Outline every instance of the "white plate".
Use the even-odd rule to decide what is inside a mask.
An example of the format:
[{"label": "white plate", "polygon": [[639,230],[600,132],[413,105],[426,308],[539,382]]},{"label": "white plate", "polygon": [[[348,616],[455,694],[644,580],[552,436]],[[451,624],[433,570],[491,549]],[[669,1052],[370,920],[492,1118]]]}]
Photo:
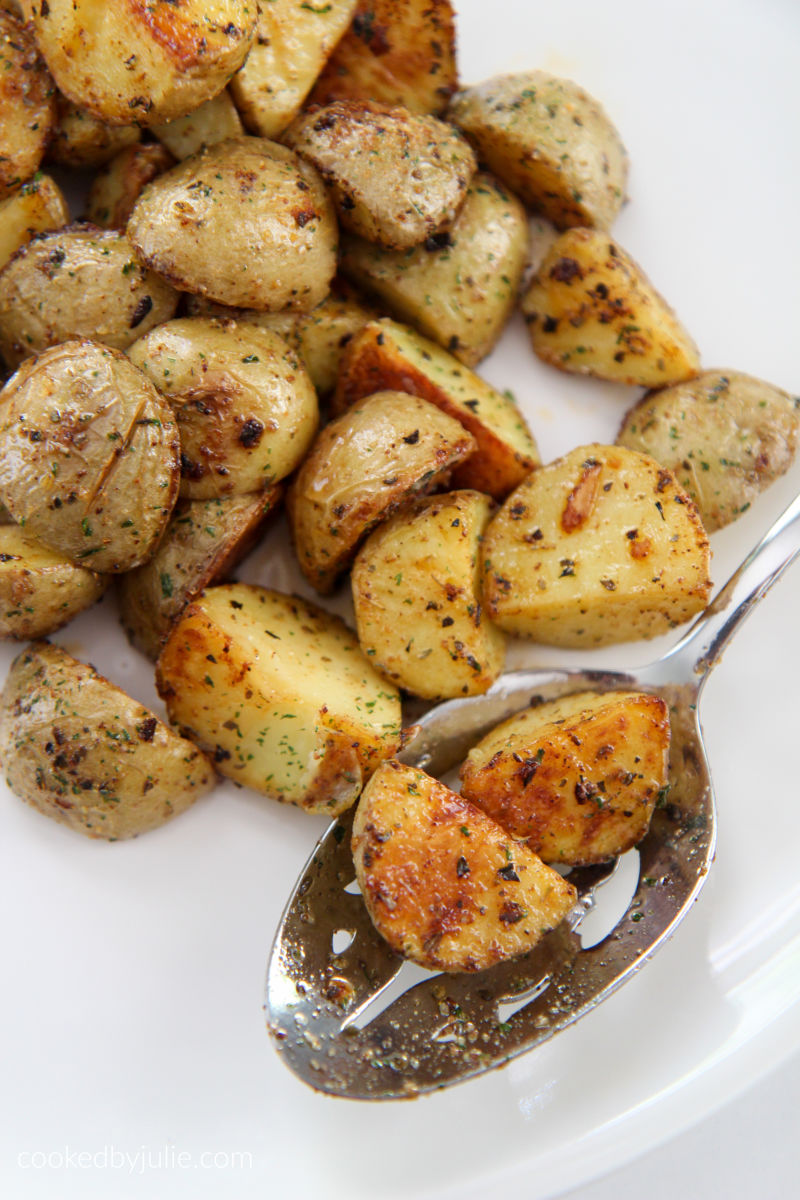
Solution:
[{"label": "white plate", "polygon": [[[527,1200],[541,1199],[617,1166],[724,1103],[800,1044],[800,874],[796,862],[798,692],[784,673],[799,662],[795,568],[748,623],[704,694],[704,722],[719,795],[719,852],[707,889],[676,937],[638,977],[594,1014],[538,1051],[478,1081],[414,1103],[354,1104],[315,1096],[286,1071],[264,1032],[261,1005],[266,955],[283,902],[321,824],[227,786],[166,828],[129,844],[87,842],[3,794],[0,809],[0,910],[3,926],[1,1180],[16,1197],[224,1195],[342,1199],[483,1197],[505,1185],[520,1185]],[[793,0],[574,1],[535,5],[523,0],[462,0],[458,6],[463,79],[538,65],[575,78],[601,99],[623,133],[632,161],[629,203],[614,229],[695,334],[706,365],[741,368],[791,390],[797,387],[797,325],[800,318],[800,254],[797,236],[800,9]],[[630,395],[625,389],[572,380],[537,364],[518,325],[483,370],[523,402],[546,458],[593,438],[611,440]],[[58,639],[145,700],[154,700],[149,668],[122,642],[109,604],[78,621]],[[797,468],[739,522],[713,539],[718,582],[800,486]],[[248,562],[247,578],[287,588],[299,582],[272,542]],[[603,656],[622,665],[650,654],[636,647]],[[527,647],[526,661],[553,661]]]}]

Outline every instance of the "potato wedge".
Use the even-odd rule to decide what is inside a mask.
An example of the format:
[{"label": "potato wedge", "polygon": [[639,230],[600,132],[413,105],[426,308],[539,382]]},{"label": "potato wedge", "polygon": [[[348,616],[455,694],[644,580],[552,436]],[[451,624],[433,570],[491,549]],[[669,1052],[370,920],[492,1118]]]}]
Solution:
[{"label": "potato wedge", "polygon": [[294,804],[310,812],[334,815],[353,805],[368,777],[400,744],[400,704],[398,694],[382,680],[359,650],[356,637],[339,619],[297,598],[242,583],[209,588],[186,608],[173,629],[157,664],[157,683],[173,722],[212,754],[219,772],[276,800]]},{"label": "potato wedge", "polygon": [[437,700],[486,692],[502,671],[505,658],[505,636],[484,614],[481,601],[483,534],[496,506],[488,497],[476,491],[458,491],[417,500],[373,532],[358,554],[352,572],[353,599],[359,643],[377,670],[405,690],[424,699]]},{"label": "potato wedge", "polygon": [[543,361],[570,373],[585,374],[621,383],[656,388],[689,379],[698,373],[700,364],[696,346],[675,315],[638,266],[607,233],[585,229],[571,229],[559,236],[549,249],[521,302],[535,354]]},{"label": "potato wedge", "polygon": [[308,581],[322,594],[332,591],[340,574],[350,565],[358,547],[370,530],[420,493],[445,485],[454,467],[474,451],[475,441],[459,422],[426,401],[402,392],[386,391],[367,397],[322,429],[289,489],[287,504],[290,526],[299,564]]},{"label": "potato wedge", "polygon": [[150,557],[165,527],[177,496],[179,479],[179,450],[177,429],[170,408],[150,382],[121,352],[86,339],[58,345],[25,362],[0,392],[0,498],[15,520],[33,537],[95,571],[115,573],[131,569]]},{"label": "potato wedge", "polygon": [[3,524],[0,528],[0,638],[30,639],[48,636],[98,600],[108,587],[109,577],[100,575],[52,550],[15,525]]},{"label": "potato wedge", "polygon": [[646,394],[625,416],[616,443],[647,454],[671,470],[697,506],[708,533],[724,527],[744,512],[764,489],[789,469],[795,457],[800,423],[800,402],[776,387],[739,371],[705,371],[690,381]]},{"label": "potato wedge", "polygon": [[229,93],[226,88],[188,114],[166,123],[153,125],[152,130],[158,139],[177,160],[181,160],[199,151],[205,146],[213,145],[228,138],[242,136],[244,132],[241,120]]},{"label": "potato wedge", "polygon": [[87,337],[118,349],[128,348],[137,338],[175,313],[179,294],[156,274],[140,265],[124,232],[78,223],[38,235],[22,247],[0,275],[0,353],[12,369],[32,354],[76,337]]},{"label": "potato wedge", "polygon": [[231,94],[250,133],[269,138],[277,138],[300,110],[321,69],[348,25],[356,7],[357,0],[334,0],[321,4],[312,4],[305,0],[257,0],[258,14],[256,36],[247,58],[230,83]]},{"label": "potato wedge", "polygon": [[538,70],[492,78],[458,92],[452,99],[447,117],[471,140],[482,162],[527,204],[561,229],[579,225],[608,229],[624,203],[627,175],[627,156],[618,132],[598,102],[575,83]]},{"label": "potato wedge", "polygon": [[0,7],[0,200],[12,194],[35,174],[42,159],[56,119],[53,82],[31,32],[16,15],[4,7]]},{"label": "potato wedge", "polygon": [[474,366],[488,354],[500,336],[517,300],[528,253],[528,224],[523,205],[489,174],[477,173],[468,189],[464,203],[452,226],[411,250],[394,252],[349,234],[343,236],[340,270],[379,301],[397,320],[407,323],[444,348],[468,366]]},{"label": "potato wedge", "polygon": [[586,865],[607,861],[635,846],[647,832],[658,796],[667,794],[670,729],[667,703],[659,696],[625,691],[601,693],[588,691],[533,706],[498,725],[471,750],[460,770],[461,794],[484,811],[513,837],[522,840],[547,863]]},{"label": "potato wedge", "polygon": [[61,189],[49,175],[38,174],[16,192],[0,202],[0,271],[15,253],[38,233],[64,226],[69,222],[69,210]]},{"label": "potato wedge", "polygon": [[621,447],[590,445],[579,448],[533,473],[508,499],[487,530],[484,543],[484,597],[488,613],[503,630],[544,643],[566,647],[595,646],[657,636],[701,611],[710,597],[709,542],[695,505],[667,470],[647,456]]},{"label": "potato wedge", "polygon": [[147,563],[119,577],[117,592],[121,622],[132,644],[149,658],[156,660],[172,626],[187,604],[206,587],[225,581],[241,560],[256,544],[268,517],[280,502],[282,490],[280,485],[274,485],[261,493],[223,499],[179,501],[154,555]]},{"label": "potato wedge", "polygon": [[95,168],[105,165],[121,151],[140,142],[141,132],[137,125],[110,125],[80,105],[59,96],[57,100],[58,119],[48,149],[48,158],[59,165],[69,168]]},{"label": "potato wedge", "polygon": [[446,351],[399,323],[385,319],[370,323],[351,339],[342,354],[338,384],[332,402],[334,411],[340,412],[356,401],[379,390],[401,390],[420,396],[461,422],[475,439],[478,451],[453,474],[453,485],[485,492],[500,501],[540,463],[537,446],[513,397],[497,391]]},{"label": "potato wedge", "polygon": [[30,0],[27,6],[40,49],[61,92],[109,124],[124,125],[133,122],[145,126],[186,115],[221,90],[244,61],[255,35],[256,10],[252,0],[128,0],[110,5],[99,0]]},{"label": "potato wedge", "polygon": [[258,492],[290,474],[304,457],[318,427],[317,395],[303,366],[280,336],[256,326],[196,317],[169,321],[130,346],[129,357],[170,402],[181,434],[181,496],[196,500]]},{"label": "potato wedge", "polygon": [[102,228],[124,230],[131,213],[139,196],[148,183],[176,164],[171,153],[159,143],[139,143],[125,148],[118,153],[96,174],[88,193],[86,205],[87,220]]},{"label": "potato wedge", "polygon": [[576,902],[576,889],[520,842],[514,842],[498,825],[467,800],[418,769],[391,760],[379,767],[366,787],[358,805],[353,828],[353,853],[358,883],[373,924],[394,950],[426,968],[448,972],[475,972],[527,952],[566,917]]},{"label": "potato wedge", "polygon": [[326,104],[339,99],[374,100],[381,103],[402,105],[413,112],[442,115],[457,84],[455,20],[451,0],[360,0],[350,25],[323,69],[309,97],[309,104]]},{"label": "potato wedge", "polygon": [[336,266],[337,229],[334,211],[318,173],[287,148],[262,138],[230,139],[202,151],[154,180],[145,190],[133,210],[126,230],[141,260],[179,288],[231,306],[271,311],[289,308],[307,311],[326,297]]},{"label": "potato wedge", "polygon": [[136,836],[158,827],[187,809],[212,787],[215,777],[211,764],[199,750],[89,666],[78,661],[57,646],[37,641],[21,652],[13,664],[0,701],[0,755],[9,789],[38,811],[87,836],[113,841]]}]

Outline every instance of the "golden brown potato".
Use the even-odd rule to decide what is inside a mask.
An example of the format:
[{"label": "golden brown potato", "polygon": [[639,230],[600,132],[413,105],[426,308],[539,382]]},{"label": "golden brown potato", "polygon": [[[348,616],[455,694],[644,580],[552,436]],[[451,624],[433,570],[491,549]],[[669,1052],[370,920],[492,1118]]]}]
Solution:
[{"label": "golden brown potato", "polygon": [[376,673],[359,649],[355,635],[337,618],[297,598],[242,583],[209,588],[183,611],[160,656],[156,679],[172,721],[212,754],[221,773],[274,799],[298,805],[308,811],[335,815],[351,806],[377,765],[400,745],[400,704],[398,694]]},{"label": "golden brown potato", "polygon": [[107,123],[149,125],[185,115],[223,89],[231,75],[242,65],[255,35],[256,10],[252,0],[126,0],[110,4],[100,0],[29,0],[27,6],[38,44],[61,92],[76,104],[80,104]]},{"label": "golden brown potato", "polygon": [[121,352],[86,339],[56,346],[25,362],[0,392],[0,498],[15,520],[33,537],[95,571],[112,573],[131,569],[150,557],[165,527],[177,495],[179,479],[179,450],[177,430],[170,408],[150,382]]},{"label": "golden brown potato", "polygon": [[30,639],[44,637],[54,632],[99,599],[106,589],[109,579],[73,562],[65,556],[50,549],[14,524],[0,525],[0,638]]},{"label": "golden brown potato", "polygon": [[737,518],[765,488],[789,469],[797,448],[800,404],[787,393],[763,381],[737,371],[707,371],[685,383],[647,393],[626,415],[616,443],[650,455],[670,470],[697,505],[706,530],[713,533]]},{"label": "golden brown potato", "polygon": [[627,156],[618,132],[598,102],[575,83],[538,70],[495,77],[460,91],[453,97],[448,116],[472,142],[482,161],[523,200],[561,229],[573,226],[610,227],[625,198]]},{"label": "golden brown potato", "polygon": [[423,698],[435,700],[484,693],[502,672],[505,656],[505,637],[483,612],[481,596],[483,534],[495,507],[490,499],[477,491],[459,491],[418,500],[375,530],[358,553],[352,572],[353,597],[359,643],[377,670],[401,688]]},{"label": "golden brown potato", "polygon": [[177,287],[227,305],[271,311],[287,308],[310,310],[326,296],[335,270],[337,234],[334,210],[316,171],[286,147],[258,138],[231,139],[206,149],[157,178],[147,187],[134,208],[126,230],[143,262]]},{"label": "golden brown potato", "polygon": [[309,104],[326,104],[339,99],[374,100],[381,103],[402,105],[412,112],[442,115],[457,84],[455,20],[451,0],[359,0],[352,22],[323,69],[309,97]]},{"label": "golden brown potato", "polygon": [[314,4],[304,0],[257,0],[258,19],[255,39],[245,62],[231,80],[231,93],[248,130],[263,137],[276,138],[297,114],[328,57],[347,26],[356,7],[356,0],[330,0],[326,3]]},{"label": "golden brown potato", "polygon": [[699,358],[696,346],[678,319],[638,266],[607,233],[586,229],[571,229],[559,236],[546,254],[521,302],[535,353],[544,361],[566,372],[589,375],[631,385],[657,387],[689,379],[699,371]]},{"label": "golden brown potato", "polygon": [[109,125],[79,104],[75,104],[60,95],[57,99],[58,120],[48,150],[48,158],[62,166],[70,168],[102,167],[125,148],[139,143],[142,133],[137,125]]},{"label": "golden brown potato", "polygon": [[224,90],[190,113],[166,123],[152,125],[152,131],[177,160],[181,160],[199,151],[205,146],[210,146],[226,139],[243,135],[244,131],[240,118],[228,91]]},{"label": "golden brown potato", "polygon": [[484,545],[484,595],[488,614],[506,631],[549,644],[570,647],[602,645],[656,636],[689,619],[705,606],[710,594],[708,539],[695,506],[669,471],[645,455],[621,447],[590,445],[579,448],[533,473],[508,499],[487,530]]},{"label": "golden brown potato", "polygon": [[154,555],[147,563],[121,576],[118,581],[118,596],[121,621],[132,644],[149,658],[156,660],[172,626],[186,605],[206,587],[226,580],[241,560],[256,544],[267,518],[279,503],[282,493],[281,485],[274,485],[260,493],[214,500],[184,500],[179,502]]},{"label": "golden brown potato", "polygon": [[129,358],[170,401],[181,433],[181,495],[194,500],[258,492],[289,475],[302,460],[318,427],[318,401],[308,374],[284,341],[276,334],[256,326],[197,317],[177,319],[157,328],[130,347]]},{"label": "golden brown potato", "polygon": [[140,143],[124,148],[96,174],[87,197],[86,207],[88,220],[102,228],[124,230],[137,199],[147,184],[176,163],[171,153],[159,143]]},{"label": "golden brown potato", "polygon": [[517,405],[509,394],[501,394],[443,349],[398,323],[385,319],[367,325],[351,339],[342,354],[339,379],[333,401],[334,410],[340,412],[357,400],[380,390],[402,390],[420,396],[461,422],[477,441],[477,452],[454,473],[453,485],[485,492],[501,501],[540,461],[536,444]]},{"label": "golden brown potato", "polygon": [[138,264],[131,245],[123,232],[78,223],[41,234],[23,246],[0,275],[0,352],[12,368],[28,356],[76,337],[87,337],[119,349],[128,348],[137,338],[174,314],[179,295],[157,275]]},{"label": "golden brown potato", "polygon": [[184,811],[214,785],[214,770],[200,751],[89,666],[74,659],[58,646],[36,641],[21,653],[13,664],[0,701],[0,757],[9,789],[38,811],[87,836],[115,841],[148,832]]},{"label": "golden brown potato", "polygon": [[575,889],[522,843],[516,842],[478,808],[424,772],[391,759],[376,771],[361,797],[353,826],[353,852],[357,879],[371,919],[393,950],[425,967],[446,972],[475,972],[527,952],[567,916],[577,900]]},{"label": "golden brown potato", "polygon": [[639,692],[580,692],[531,707],[498,725],[475,746],[460,769],[461,794],[488,814],[513,837],[521,839],[546,862],[581,866],[610,860],[638,843],[646,834],[658,796],[667,787],[670,732],[667,704],[659,697]]},{"label": "golden brown potato", "polygon": [[350,564],[361,541],[373,527],[419,494],[443,486],[455,466],[474,451],[475,441],[461,424],[428,402],[402,392],[382,391],[364,399],[322,429],[290,488],[287,504],[295,550],[303,574],[320,593],[332,591],[338,577]]},{"label": "golden brown potato", "polygon": [[352,235],[343,235],[340,270],[377,300],[398,320],[409,324],[469,366],[476,366],[494,347],[516,303],[528,252],[528,222],[522,204],[489,175],[478,172],[467,191],[466,199],[453,225],[410,251],[391,251]]},{"label": "golden brown potato", "polygon": [[39,167],[55,122],[55,101],[52,81],[31,33],[14,13],[0,6],[0,200],[10,195],[31,178]]},{"label": "golden brown potato", "polygon": [[61,190],[49,175],[38,174],[11,196],[0,202],[0,271],[15,253],[38,233],[58,228],[68,223],[69,213],[66,201]]}]

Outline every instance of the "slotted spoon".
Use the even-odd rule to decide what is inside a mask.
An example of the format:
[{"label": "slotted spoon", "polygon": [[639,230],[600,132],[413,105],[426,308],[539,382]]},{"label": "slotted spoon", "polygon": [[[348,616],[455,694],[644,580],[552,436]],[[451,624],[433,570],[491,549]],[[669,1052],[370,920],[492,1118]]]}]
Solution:
[{"label": "slotted spoon", "polygon": [[[527,955],[474,975],[427,974],[385,1007],[377,1003],[404,965],[375,931],[360,895],[352,889],[351,813],[335,821],[315,848],[288,903],[273,945],[268,971],[265,1006],[269,1030],[286,1065],[315,1090],[353,1099],[399,1099],[442,1088],[500,1065],[543,1042],[591,1010],[642,966],[675,929],[700,892],[713,857],[715,837],[714,800],[697,707],[704,684],[738,627],[800,551],[800,495],[779,518],[677,645],[659,660],[633,672],[529,670],[507,673],[485,695],[444,702],[423,715],[401,757],[439,777],[452,769],[487,730],[533,701],[579,690],[638,689],[660,693],[669,704],[672,733],[668,797],[656,809],[650,830],[639,846],[639,883],[624,915],[602,942],[582,949],[579,922],[594,902],[594,891],[610,873],[611,867],[578,868],[569,875],[580,896],[574,914]],[[503,1005],[514,1012],[503,1020]]]}]

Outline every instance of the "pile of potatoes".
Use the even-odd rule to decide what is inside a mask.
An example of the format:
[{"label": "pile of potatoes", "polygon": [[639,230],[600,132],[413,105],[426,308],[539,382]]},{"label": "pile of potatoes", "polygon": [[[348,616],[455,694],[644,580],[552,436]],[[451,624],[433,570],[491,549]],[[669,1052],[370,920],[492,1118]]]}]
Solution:
[{"label": "pile of potatoes", "polygon": [[[710,595],[708,532],[730,522],[793,460],[799,417],[785,392],[732,370],[704,370],[690,333],[609,230],[626,199],[627,157],[620,135],[598,102],[575,83],[536,70],[460,87],[453,10],[448,0],[269,0],[175,0],[119,7],[92,0],[0,0],[0,354],[8,376],[0,398],[0,636],[32,641],[13,664],[0,711],[0,753],[10,788],[40,810],[94,837],[132,837],[181,812],[221,774],[276,799],[335,816],[364,796],[356,825],[356,862],[366,900],[384,934],[403,952],[448,969],[472,969],[525,948],[569,909],[573,896],[539,860],[577,864],[606,860],[642,838],[666,775],[669,723],[657,697],[585,695],[566,713],[533,712],[465,766],[463,797],[448,802],[430,781],[408,780],[393,758],[403,743],[402,695],[433,701],[485,692],[503,671],[507,634],[572,648],[655,636],[699,613]],[[515,843],[532,880],[555,898],[548,917],[520,923],[534,901],[501,900],[489,952],[437,940],[380,924],[389,911],[381,823],[400,829],[397,788],[458,812],[453,828],[488,821],[487,845]],[[536,356],[553,367],[647,389],[626,414],[615,445],[585,445],[545,465],[521,410],[475,371],[520,306]],[[170,726],[46,639],[113,586],[130,642],[153,661]],[[282,505],[299,570],[321,598],[351,582],[355,630],[317,604],[230,577]],[[60,188],[66,168],[81,171],[86,208],[76,221]],[[553,224],[542,261],[530,264],[529,213]],[[597,753],[579,760],[562,734],[576,723]],[[500,869],[505,894],[519,873]]]}]

